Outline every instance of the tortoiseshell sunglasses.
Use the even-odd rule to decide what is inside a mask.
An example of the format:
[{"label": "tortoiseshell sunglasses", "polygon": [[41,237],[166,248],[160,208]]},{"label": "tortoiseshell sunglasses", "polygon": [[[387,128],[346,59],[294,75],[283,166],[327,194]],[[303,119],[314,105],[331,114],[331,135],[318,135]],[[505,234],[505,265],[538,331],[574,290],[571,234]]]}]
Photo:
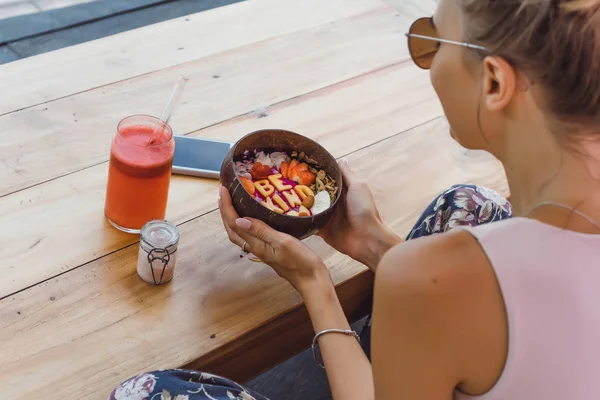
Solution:
[{"label": "tortoiseshell sunglasses", "polygon": [[434,57],[438,51],[441,43],[445,43],[457,45],[471,49],[480,50],[492,54],[490,50],[482,46],[467,43],[443,39],[438,36],[432,17],[426,17],[416,20],[411,26],[409,31],[406,35],[408,39],[408,45],[411,57],[417,66],[426,70],[430,69]]}]

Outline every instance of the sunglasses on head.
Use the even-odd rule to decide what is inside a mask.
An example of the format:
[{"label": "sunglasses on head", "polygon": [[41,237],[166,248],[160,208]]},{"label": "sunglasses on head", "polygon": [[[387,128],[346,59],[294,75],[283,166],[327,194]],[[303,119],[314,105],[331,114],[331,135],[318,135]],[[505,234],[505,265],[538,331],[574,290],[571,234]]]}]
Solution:
[{"label": "sunglasses on head", "polygon": [[408,39],[408,46],[411,57],[417,66],[426,70],[430,69],[434,58],[440,47],[441,43],[451,44],[482,51],[492,54],[490,50],[482,46],[461,42],[448,40],[440,38],[436,31],[435,25],[432,17],[426,17],[416,20],[411,26],[409,31],[406,35]]}]

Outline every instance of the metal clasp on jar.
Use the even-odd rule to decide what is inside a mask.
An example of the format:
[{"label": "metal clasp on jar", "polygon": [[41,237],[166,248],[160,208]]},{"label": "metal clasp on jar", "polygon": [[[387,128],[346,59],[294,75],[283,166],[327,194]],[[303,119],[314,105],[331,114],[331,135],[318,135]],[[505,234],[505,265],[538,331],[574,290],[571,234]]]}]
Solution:
[{"label": "metal clasp on jar", "polygon": [[[147,257],[150,267],[152,273],[152,277],[155,285],[160,285],[164,276],[165,271],[170,261],[171,257],[170,252],[166,249],[156,248],[152,248],[150,252],[148,253]],[[158,260],[162,261],[163,267],[162,265],[162,270],[160,274],[160,278],[157,283],[153,262]]]}]

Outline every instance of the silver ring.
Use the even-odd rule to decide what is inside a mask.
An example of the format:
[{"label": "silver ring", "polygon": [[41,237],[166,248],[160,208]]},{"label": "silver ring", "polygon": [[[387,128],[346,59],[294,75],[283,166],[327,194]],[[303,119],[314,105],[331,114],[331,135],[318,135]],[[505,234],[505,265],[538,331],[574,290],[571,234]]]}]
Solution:
[{"label": "silver ring", "polygon": [[248,243],[245,240],[242,247],[242,251],[247,254],[249,252],[246,249],[246,247]]}]

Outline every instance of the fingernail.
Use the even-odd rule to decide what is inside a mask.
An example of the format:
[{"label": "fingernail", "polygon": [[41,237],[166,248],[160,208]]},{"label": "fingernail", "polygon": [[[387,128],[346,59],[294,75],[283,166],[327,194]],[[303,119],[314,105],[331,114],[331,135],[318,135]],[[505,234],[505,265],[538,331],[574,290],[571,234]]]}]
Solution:
[{"label": "fingernail", "polygon": [[344,165],[348,166],[349,164],[347,160],[348,159],[343,158],[342,160],[341,158],[341,163]]},{"label": "fingernail", "polygon": [[237,226],[245,230],[249,230],[251,228],[252,224],[253,223],[249,220],[241,218],[237,218],[235,222]]},{"label": "fingernail", "polygon": [[220,209],[221,205],[221,199],[219,196],[218,201],[218,206]]}]

